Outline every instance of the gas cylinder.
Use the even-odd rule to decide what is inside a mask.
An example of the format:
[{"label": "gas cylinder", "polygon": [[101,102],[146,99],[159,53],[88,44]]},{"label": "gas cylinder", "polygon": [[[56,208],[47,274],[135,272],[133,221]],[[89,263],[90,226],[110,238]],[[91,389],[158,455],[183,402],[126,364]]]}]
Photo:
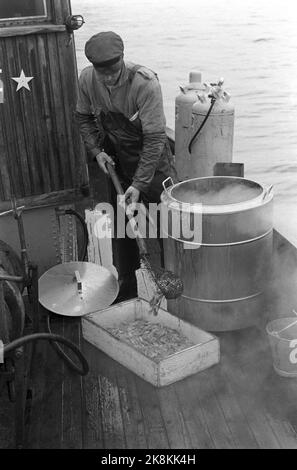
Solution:
[{"label": "gas cylinder", "polygon": [[191,178],[213,176],[214,165],[218,162],[232,162],[232,158],[234,127],[234,107],[230,100],[230,95],[222,89],[223,79],[209,85],[201,82],[201,72],[191,71],[189,78],[189,84],[184,87],[180,87],[181,93],[176,97],[175,136],[175,164],[178,176],[181,181]]}]

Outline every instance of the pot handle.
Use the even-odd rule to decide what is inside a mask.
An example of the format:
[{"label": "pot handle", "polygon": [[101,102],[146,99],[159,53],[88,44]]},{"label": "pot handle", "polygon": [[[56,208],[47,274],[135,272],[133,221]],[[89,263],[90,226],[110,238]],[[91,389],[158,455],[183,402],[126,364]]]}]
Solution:
[{"label": "pot handle", "polygon": [[263,201],[270,195],[273,189],[273,185],[268,186],[267,188],[265,188],[262,200]]},{"label": "pot handle", "polygon": [[[163,189],[164,187],[164,191],[168,192],[168,189],[174,185],[174,183],[172,179],[173,178],[169,176],[169,177],[165,179],[162,183]],[[170,184],[168,187],[167,183],[170,182]]]}]

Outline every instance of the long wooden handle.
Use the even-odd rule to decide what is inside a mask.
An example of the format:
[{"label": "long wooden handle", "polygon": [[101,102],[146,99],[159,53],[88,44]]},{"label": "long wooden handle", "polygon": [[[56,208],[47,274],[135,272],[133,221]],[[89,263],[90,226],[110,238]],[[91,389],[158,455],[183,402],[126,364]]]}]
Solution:
[{"label": "long wooden handle", "polygon": [[109,163],[106,163],[106,167],[108,171],[113,183],[116,190],[117,194],[122,195],[124,195],[124,191],[121,185],[120,181],[114,168],[114,166]]},{"label": "long wooden handle", "polygon": [[[110,163],[106,163],[106,167],[108,171],[114,185],[116,191],[118,195],[123,195],[125,194],[120,182],[120,181],[114,168]],[[137,232],[136,234],[136,241],[139,249],[140,255],[147,255],[148,253],[146,245],[143,238],[137,235]],[[137,227],[137,223],[135,219],[129,210],[126,204],[125,205],[125,211],[128,219],[133,230],[133,232],[136,225]]]}]

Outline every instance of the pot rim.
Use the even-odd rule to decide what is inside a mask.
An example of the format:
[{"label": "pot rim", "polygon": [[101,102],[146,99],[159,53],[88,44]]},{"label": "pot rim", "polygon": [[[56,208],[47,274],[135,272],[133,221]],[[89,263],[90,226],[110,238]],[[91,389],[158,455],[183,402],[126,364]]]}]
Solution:
[{"label": "pot rim", "polygon": [[[271,191],[266,198],[265,193],[269,186],[266,188],[259,183],[253,180],[242,177],[230,176],[208,176],[206,177],[197,177],[182,181],[174,184],[170,187],[162,192],[161,197],[162,202],[164,202],[165,194],[172,204],[181,204],[186,205],[194,211],[209,214],[217,214],[239,212],[264,205],[273,199],[273,194]],[[199,203],[189,203],[178,200],[172,194],[172,190],[183,184],[199,180],[214,179],[223,179],[221,178],[236,180],[248,181],[257,185],[262,189],[261,193],[254,198],[244,201],[226,204],[211,205]]]}]

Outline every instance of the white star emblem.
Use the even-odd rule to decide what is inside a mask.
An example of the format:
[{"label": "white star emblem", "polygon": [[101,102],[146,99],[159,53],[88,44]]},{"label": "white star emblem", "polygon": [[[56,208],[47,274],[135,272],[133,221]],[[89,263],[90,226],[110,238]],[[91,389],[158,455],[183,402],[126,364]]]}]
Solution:
[{"label": "white star emblem", "polygon": [[34,77],[26,77],[24,73],[23,68],[20,75],[20,77],[11,77],[12,79],[13,80],[17,82],[18,84],[16,91],[18,91],[23,87],[30,91],[30,88],[28,84]]}]

